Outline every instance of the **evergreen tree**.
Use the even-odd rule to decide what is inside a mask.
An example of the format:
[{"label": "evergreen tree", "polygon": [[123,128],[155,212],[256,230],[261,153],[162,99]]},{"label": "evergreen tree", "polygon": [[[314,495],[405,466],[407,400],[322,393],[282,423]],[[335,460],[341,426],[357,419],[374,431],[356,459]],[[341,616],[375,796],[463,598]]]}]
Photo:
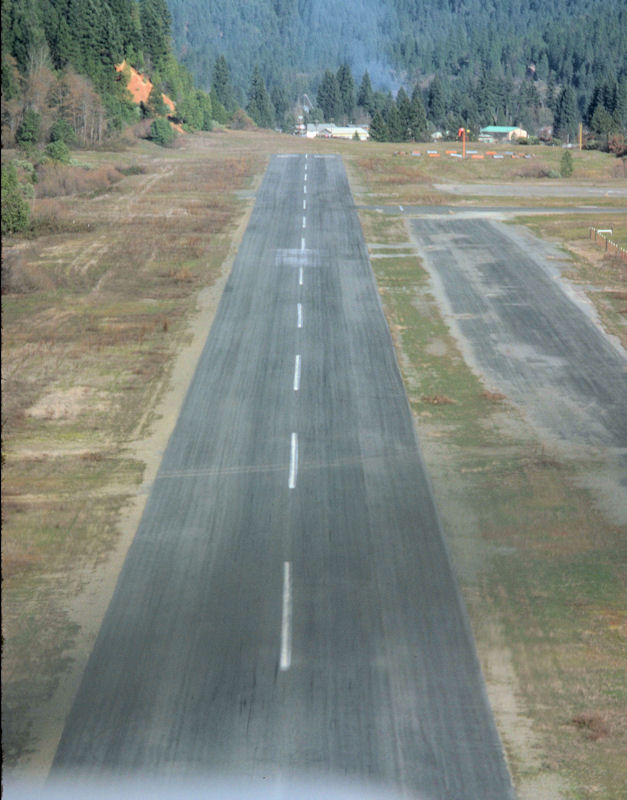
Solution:
[{"label": "evergreen tree", "polygon": [[150,91],[148,99],[145,105],[145,110],[146,116],[153,117],[166,116],[168,112],[168,107],[163,99],[162,93],[157,87],[153,85]]},{"label": "evergreen tree", "polygon": [[209,94],[212,117],[213,120],[220,124],[226,124],[229,118],[229,114],[222,103],[219,99],[216,89],[213,86]]},{"label": "evergreen tree", "polygon": [[555,116],[554,125],[554,131],[556,136],[569,140],[576,137],[578,122],[578,114],[574,90],[569,86],[565,86],[560,95]]},{"label": "evergreen tree", "polygon": [[1,231],[3,236],[12,233],[24,230],[28,227],[30,216],[30,209],[20,190],[16,170],[14,164],[9,164],[1,168]]},{"label": "evergreen tree", "polygon": [[271,96],[271,100],[274,111],[276,121],[283,131],[286,129],[286,115],[289,108],[289,103],[287,94],[284,88],[276,86],[272,89]]},{"label": "evergreen tree", "polygon": [[211,98],[207,93],[197,89],[197,99],[202,118],[201,124],[200,126],[201,130],[208,131],[212,130],[212,109]]},{"label": "evergreen tree", "polygon": [[363,75],[358,94],[357,101],[358,106],[362,107],[367,113],[372,115],[374,111],[374,95],[369,74],[367,71]]},{"label": "evergreen tree", "polygon": [[595,109],[589,124],[590,129],[594,134],[602,136],[614,131],[619,129],[618,128],[612,115],[606,110],[602,104],[598,104]]},{"label": "evergreen tree", "polygon": [[412,138],[411,125],[411,106],[410,101],[403,87],[400,87],[398,91],[396,99],[396,107],[398,112],[400,124],[400,132],[401,136],[400,141],[408,141]]},{"label": "evergreen tree", "polygon": [[316,103],[318,107],[322,109],[326,122],[338,120],[343,111],[343,106],[337,77],[330,70],[326,70],[318,91]]},{"label": "evergreen tree", "polygon": [[274,111],[259,68],[257,65],[254,69],[248,94],[249,100],[246,110],[249,115],[258,126],[264,128],[272,128],[274,121]]},{"label": "evergreen tree", "polygon": [[556,92],[555,77],[553,72],[551,72],[548,77],[546,90],[545,105],[555,114],[557,107],[558,98]]},{"label": "evergreen tree", "polygon": [[497,110],[499,105],[498,100],[497,89],[492,72],[483,66],[475,91],[475,98],[480,119],[483,125],[492,124],[496,124],[498,116]]},{"label": "evergreen tree", "polygon": [[574,169],[572,156],[569,150],[565,150],[561,156],[560,165],[560,173],[561,177],[570,177],[572,174]]},{"label": "evergreen tree", "polygon": [[405,133],[402,118],[396,103],[392,102],[388,108],[386,119],[389,141],[398,142],[405,141]]},{"label": "evergreen tree", "polygon": [[235,109],[236,105],[234,98],[234,93],[231,81],[230,69],[224,55],[219,55],[216,60],[213,71],[213,78],[212,87],[215,92],[217,99],[226,111],[230,113]]},{"label": "evergreen tree", "polygon": [[149,134],[149,138],[156,143],[162,146],[171,146],[176,138],[176,132],[168,121],[162,117],[161,117],[154,120],[151,124]]},{"label": "evergreen tree", "polygon": [[355,107],[355,89],[354,80],[350,68],[347,64],[343,64],[338,70],[337,74],[337,78],[341,101],[342,111],[349,122],[353,119]]},{"label": "evergreen tree", "polygon": [[140,0],[140,18],[144,52],[144,56],[148,56],[154,68],[160,71],[165,67],[166,60],[170,52],[171,16],[165,0]]},{"label": "evergreen tree", "polygon": [[374,114],[372,121],[369,128],[369,135],[372,140],[376,142],[384,142],[389,140],[389,130],[381,112],[378,109]]},{"label": "evergreen tree", "polygon": [[416,84],[412,93],[410,108],[409,126],[411,134],[411,138],[415,141],[426,141],[428,138],[428,125],[420,87],[419,84]]},{"label": "evergreen tree", "polygon": [[617,130],[620,131],[624,130],[627,125],[627,76],[618,81],[616,92],[616,100],[615,107],[613,111],[613,116],[617,126]]},{"label": "evergreen tree", "polygon": [[18,143],[25,146],[34,145],[39,141],[41,125],[41,115],[32,109],[26,109],[23,116],[22,122],[17,130],[16,137]]},{"label": "evergreen tree", "polygon": [[429,87],[427,109],[428,119],[437,127],[443,124],[446,112],[446,109],[443,90],[441,81],[437,73]]}]

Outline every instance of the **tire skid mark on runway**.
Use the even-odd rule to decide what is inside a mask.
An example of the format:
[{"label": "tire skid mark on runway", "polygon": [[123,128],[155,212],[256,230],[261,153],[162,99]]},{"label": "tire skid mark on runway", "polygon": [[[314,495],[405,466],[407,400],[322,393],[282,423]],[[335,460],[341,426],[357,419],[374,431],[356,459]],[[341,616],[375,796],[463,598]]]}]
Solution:
[{"label": "tire skid mark on runway", "polygon": [[[269,472],[284,472],[285,466],[284,462],[279,464],[237,465],[226,467],[204,468],[163,472],[156,477],[155,482],[174,479],[187,478],[232,476]],[[299,460],[298,470],[301,474],[304,471],[350,468],[364,463],[373,464],[385,464],[389,462],[389,454],[381,454],[379,455],[365,456],[363,455],[340,459],[308,461]],[[407,459],[397,455],[394,460],[396,464],[411,463],[412,455],[408,454]]]}]

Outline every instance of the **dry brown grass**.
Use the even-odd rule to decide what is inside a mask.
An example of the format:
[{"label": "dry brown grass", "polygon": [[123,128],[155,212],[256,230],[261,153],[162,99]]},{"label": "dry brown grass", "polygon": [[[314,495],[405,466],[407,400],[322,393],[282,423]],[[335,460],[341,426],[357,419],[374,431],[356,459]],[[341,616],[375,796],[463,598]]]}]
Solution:
[{"label": "dry brown grass", "polygon": [[440,405],[454,405],[456,401],[445,395],[437,394],[434,395],[424,396],[421,398],[422,402],[426,404],[439,406]]},{"label": "dry brown grass", "polygon": [[598,712],[583,712],[572,718],[571,723],[583,733],[587,740],[594,741],[610,736],[611,732],[611,728],[606,716]]},{"label": "dry brown grass", "polygon": [[52,163],[40,165],[37,169],[36,198],[43,198],[65,196],[105,190],[121,180],[123,176],[113,165],[103,165],[94,169],[85,169],[84,167]]}]

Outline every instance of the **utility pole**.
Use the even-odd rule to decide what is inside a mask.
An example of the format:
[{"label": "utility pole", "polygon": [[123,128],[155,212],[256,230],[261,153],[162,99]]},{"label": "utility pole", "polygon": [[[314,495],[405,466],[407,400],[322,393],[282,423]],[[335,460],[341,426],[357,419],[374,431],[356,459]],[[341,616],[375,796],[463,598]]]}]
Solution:
[{"label": "utility pole", "polygon": [[578,134],[578,140],[579,148],[580,152],[582,150],[583,136],[583,129],[582,122],[579,123]]}]

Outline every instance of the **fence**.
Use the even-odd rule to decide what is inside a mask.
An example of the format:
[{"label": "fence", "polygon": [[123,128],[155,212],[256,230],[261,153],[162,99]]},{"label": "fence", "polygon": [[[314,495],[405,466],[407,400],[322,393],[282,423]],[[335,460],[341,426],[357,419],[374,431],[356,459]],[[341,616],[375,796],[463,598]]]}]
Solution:
[{"label": "fence", "polygon": [[589,229],[590,238],[596,241],[602,241],[605,245],[605,251],[609,254],[613,254],[624,260],[627,260],[627,249],[620,246],[609,238],[613,233],[613,228],[602,229],[591,227]]}]

